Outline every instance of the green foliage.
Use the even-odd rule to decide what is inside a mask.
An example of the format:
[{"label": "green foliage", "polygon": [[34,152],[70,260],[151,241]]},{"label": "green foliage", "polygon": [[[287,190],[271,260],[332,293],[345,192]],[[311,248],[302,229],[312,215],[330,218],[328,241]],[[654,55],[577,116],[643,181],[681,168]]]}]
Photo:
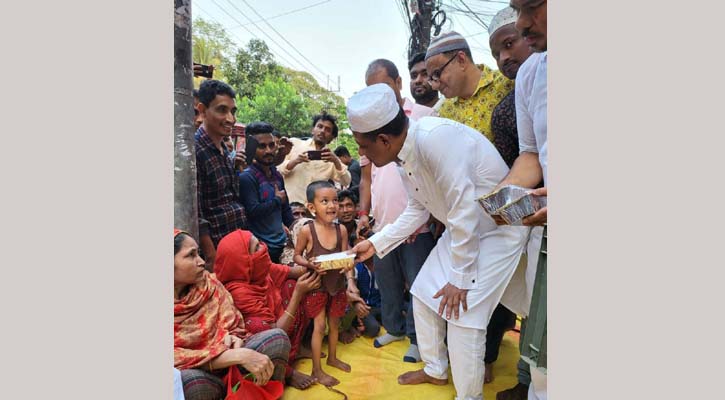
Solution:
[{"label": "green foliage", "polygon": [[239,93],[241,97],[251,97],[255,95],[255,89],[264,83],[265,79],[269,77],[275,78],[281,75],[281,68],[276,62],[273,56],[265,42],[257,39],[251,39],[245,49],[239,49],[236,53],[233,65],[227,65],[227,82]]},{"label": "green foliage", "polygon": [[[309,72],[297,71],[280,66],[264,41],[256,39],[250,40],[244,48],[237,48],[221,24],[197,18],[193,21],[192,36],[192,55],[194,62],[215,65],[214,78],[226,82],[232,86],[238,94],[238,120],[245,124],[254,121],[265,121],[272,124],[283,133],[295,136],[307,136],[310,132],[312,117],[324,110],[338,118],[338,126],[341,131],[349,127],[345,111],[345,103],[342,97],[323,88]],[[357,155],[357,147],[349,134],[345,143],[348,148]],[[194,84],[197,88],[204,78],[194,78]]]},{"label": "green foliage", "polygon": [[239,122],[246,124],[256,121],[263,121],[271,124],[282,133],[294,136],[300,136],[309,133],[311,117],[307,111],[304,102],[292,86],[279,77],[267,76],[261,85],[257,87],[252,98],[239,96],[237,118]]},{"label": "green foliage", "polygon": [[352,135],[346,132],[340,132],[337,138],[330,143],[329,147],[333,150],[337,147],[341,145],[345,146],[348,150],[353,158],[359,160],[359,155],[358,148],[359,148]]},{"label": "green foliage", "polygon": [[[214,78],[226,82],[230,67],[229,58],[236,51],[236,47],[229,37],[221,24],[214,22],[209,22],[200,18],[193,20],[192,29],[192,56],[193,62],[202,64],[215,66]],[[204,78],[194,78],[195,87],[197,87]]]}]

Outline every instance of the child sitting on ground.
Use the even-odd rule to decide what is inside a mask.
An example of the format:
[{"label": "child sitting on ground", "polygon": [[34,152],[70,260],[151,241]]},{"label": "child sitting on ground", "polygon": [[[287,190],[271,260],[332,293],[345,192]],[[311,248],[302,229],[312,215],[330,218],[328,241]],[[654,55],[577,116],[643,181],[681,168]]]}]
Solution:
[{"label": "child sitting on ground", "polygon": [[306,192],[308,210],[314,215],[314,219],[303,226],[296,240],[294,263],[316,271],[322,276],[322,289],[308,293],[304,302],[307,315],[314,316],[314,331],[312,339],[312,376],[325,386],[333,386],[339,384],[338,380],[323,371],[321,365],[321,348],[327,318],[329,327],[327,364],[347,372],[351,372],[351,367],[337,358],[336,347],[338,341],[340,318],[344,316],[347,306],[347,297],[345,287],[345,275],[347,275],[352,289],[356,290],[352,269],[323,271],[319,269],[319,264],[309,260],[319,256],[348,250],[347,233],[345,227],[335,223],[338,209],[337,191],[333,185],[324,181],[315,181],[308,186]]}]

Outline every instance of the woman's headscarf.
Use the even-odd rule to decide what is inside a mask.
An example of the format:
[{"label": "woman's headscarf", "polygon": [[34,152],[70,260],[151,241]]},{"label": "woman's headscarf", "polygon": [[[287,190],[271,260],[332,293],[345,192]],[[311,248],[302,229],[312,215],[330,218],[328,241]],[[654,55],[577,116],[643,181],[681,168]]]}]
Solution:
[{"label": "woman's headscarf", "polygon": [[[241,338],[245,337],[243,317],[234,306],[231,296],[220,282],[205,271],[201,281],[191,286],[187,294],[174,302],[174,367],[178,369],[187,369],[201,366],[218,356],[228,348],[224,343],[224,338],[228,333]],[[182,231],[174,229],[174,238]]]},{"label": "woman's headscarf", "polygon": [[289,267],[272,263],[266,244],[260,241],[260,249],[252,255],[249,250],[252,235],[250,231],[238,230],[227,235],[219,243],[214,268],[216,276],[231,294],[235,305],[242,313],[246,322],[246,328],[251,333],[256,333],[269,329],[283,312],[282,301],[279,289],[283,283],[289,271]]}]

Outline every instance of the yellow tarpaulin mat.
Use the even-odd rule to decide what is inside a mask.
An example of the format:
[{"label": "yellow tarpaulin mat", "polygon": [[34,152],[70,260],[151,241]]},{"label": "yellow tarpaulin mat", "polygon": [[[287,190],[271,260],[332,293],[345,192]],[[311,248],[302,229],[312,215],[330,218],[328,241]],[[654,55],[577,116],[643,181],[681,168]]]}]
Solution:
[{"label": "yellow tarpaulin mat", "polygon": [[[379,348],[373,347],[373,339],[361,337],[347,345],[338,343],[338,358],[352,366],[352,373],[347,373],[326,365],[323,358],[322,363],[323,369],[342,382],[334,388],[347,394],[349,400],[363,400],[370,399],[439,400],[454,399],[455,393],[449,369],[449,384],[442,386],[428,384],[405,386],[397,384],[397,376],[405,372],[423,367],[423,362],[416,364],[403,362],[402,359],[409,345],[409,340],[398,341]],[[494,382],[484,385],[484,400],[494,400],[497,392],[514,386],[517,382],[518,343],[519,337],[516,331],[507,332],[501,345],[498,359],[494,366]],[[317,384],[303,391],[286,386],[282,400],[336,400],[343,399],[341,395],[330,391],[322,385]],[[310,374],[312,366],[311,360],[305,359],[297,362],[295,368],[306,374]],[[327,344],[323,342],[323,351],[327,353]],[[381,328],[381,334],[385,331]]]}]

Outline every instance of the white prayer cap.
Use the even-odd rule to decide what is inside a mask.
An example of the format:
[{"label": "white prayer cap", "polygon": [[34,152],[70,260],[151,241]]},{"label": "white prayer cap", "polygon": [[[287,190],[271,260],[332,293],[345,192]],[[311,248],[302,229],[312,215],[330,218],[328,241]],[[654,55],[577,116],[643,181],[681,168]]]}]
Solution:
[{"label": "white prayer cap", "polygon": [[493,35],[497,30],[506,25],[511,24],[516,22],[517,15],[514,9],[509,6],[499,11],[493,18],[488,28],[489,37]]},{"label": "white prayer cap", "polygon": [[396,96],[392,88],[385,83],[380,83],[369,86],[358,92],[349,99],[347,105],[347,115],[350,126],[353,132],[366,133],[371,132],[384,126],[395,118],[399,112],[400,106],[397,101]]}]

